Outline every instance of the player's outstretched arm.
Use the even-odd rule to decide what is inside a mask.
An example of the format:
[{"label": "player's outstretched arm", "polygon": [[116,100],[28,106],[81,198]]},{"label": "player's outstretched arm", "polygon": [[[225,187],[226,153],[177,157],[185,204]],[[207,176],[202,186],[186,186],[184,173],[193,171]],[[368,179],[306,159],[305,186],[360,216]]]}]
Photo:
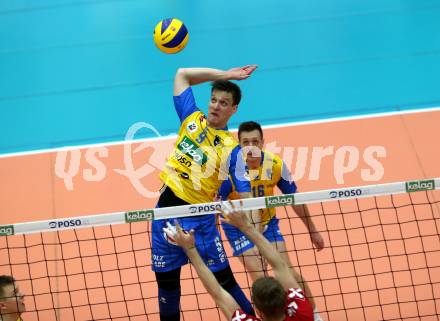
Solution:
[{"label": "player's outstretched arm", "polygon": [[204,82],[218,80],[243,80],[248,78],[254,72],[258,65],[245,65],[247,66],[233,68],[228,70],[222,70],[210,68],[179,68],[176,73],[174,80],[174,97],[179,95],[190,86],[199,84]]},{"label": "player's outstretched arm", "polygon": [[195,269],[204,286],[208,292],[222,311],[227,319],[229,320],[233,314],[239,307],[239,306],[232,296],[225,290],[220,285],[213,274],[206,265],[200,256],[195,245],[194,235],[192,230],[188,233],[181,228],[177,221],[175,221],[175,227],[168,223],[168,228],[164,228],[164,231],[172,238],[173,238],[178,245],[183,248]]},{"label": "player's outstretched arm", "polygon": [[[309,232],[311,240],[313,244],[316,248],[319,251],[323,249],[325,245],[324,240],[320,233],[316,228],[308,209],[307,205],[292,205],[292,208],[294,211],[303,222]],[[277,185],[284,194],[290,194],[298,192],[295,182],[292,180],[290,171],[284,162],[282,162],[281,177],[277,183]]]},{"label": "player's outstretched arm", "polygon": [[307,205],[293,205],[292,207],[295,212],[298,216],[301,219],[308,230],[310,235],[311,241],[318,251],[322,250],[325,246],[325,243],[323,238],[321,234],[316,228],[309,212]]},{"label": "player's outstretched arm", "polygon": [[231,202],[223,203],[222,211],[224,219],[230,224],[235,226],[241,230],[257,247],[260,253],[268,262],[272,266],[275,276],[280,282],[286,290],[290,288],[298,288],[299,286],[297,282],[293,277],[289,267],[285,261],[282,258],[278,251],[275,251],[273,247],[269,242],[251,223],[247,215],[238,208],[235,208]]}]

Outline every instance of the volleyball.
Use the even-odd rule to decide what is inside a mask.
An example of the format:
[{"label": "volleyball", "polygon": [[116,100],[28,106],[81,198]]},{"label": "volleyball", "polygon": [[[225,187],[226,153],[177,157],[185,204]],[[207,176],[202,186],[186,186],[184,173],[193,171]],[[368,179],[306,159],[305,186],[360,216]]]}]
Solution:
[{"label": "volleyball", "polygon": [[174,18],[167,18],[159,22],[154,29],[153,38],[155,45],[163,52],[169,54],[174,54],[184,49],[187,43],[189,38],[188,31],[186,27],[183,22],[178,19]]}]

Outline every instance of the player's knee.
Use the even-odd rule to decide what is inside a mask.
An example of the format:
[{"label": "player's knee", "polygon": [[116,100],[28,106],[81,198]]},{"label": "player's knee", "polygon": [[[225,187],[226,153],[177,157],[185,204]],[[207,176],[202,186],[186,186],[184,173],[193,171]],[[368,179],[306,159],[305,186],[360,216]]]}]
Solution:
[{"label": "player's knee", "polygon": [[155,272],[157,283],[159,288],[168,291],[180,290],[180,268],[174,270],[166,272]]},{"label": "player's knee", "polygon": [[238,285],[234,277],[231,269],[230,266],[229,266],[224,269],[213,273],[215,276],[220,285],[227,291],[232,289],[236,286]]}]

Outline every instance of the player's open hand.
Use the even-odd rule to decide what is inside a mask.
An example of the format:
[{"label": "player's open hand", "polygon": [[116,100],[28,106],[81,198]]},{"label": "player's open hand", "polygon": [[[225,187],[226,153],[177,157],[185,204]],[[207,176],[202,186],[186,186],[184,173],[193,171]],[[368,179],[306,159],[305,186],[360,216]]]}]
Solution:
[{"label": "player's open hand", "polygon": [[243,203],[241,199],[238,207],[234,205],[231,201],[221,202],[222,206],[220,210],[222,214],[222,219],[226,222],[242,230],[243,229],[251,226],[251,224],[248,215],[243,210]]},{"label": "player's open hand", "polygon": [[167,222],[167,227],[162,230],[167,234],[169,238],[173,240],[181,247],[186,250],[188,250],[195,247],[194,230],[190,230],[189,233],[182,229],[180,225],[176,219],[174,222],[174,226],[169,222]]},{"label": "player's open hand", "polygon": [[229,70],[228,71],[228,79],[235,80],[243,80],[249,78],[252,73],[256,70],[258,66],[256,65],[245,65],[247,66],[233,68]]}]

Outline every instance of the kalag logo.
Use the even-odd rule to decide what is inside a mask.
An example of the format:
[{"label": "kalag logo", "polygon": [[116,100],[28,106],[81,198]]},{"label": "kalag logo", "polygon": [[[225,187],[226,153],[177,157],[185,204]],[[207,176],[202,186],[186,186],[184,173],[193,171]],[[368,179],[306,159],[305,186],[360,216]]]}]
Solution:
[{"label": "kalag logo", "polygon": [[266,207],[269,208],[288,205],[293,205],[294,203],[294,196],[292,195],[284,195],[282,196],[276,196],[266,197],[265,202],[266,200]]},{"label": "kalag logo", "polygon": [[14,235],[14,226],[12,225],[3,225],[5,226],[0,226],[0,236],[7,236]]},{"label": "kalag logo", "polygon": [[154,219],[154,211],[152,210],[143,210],[139,211],[134,211],[126,212],[125,215],[125,219],[126,223],[130,223],[144,221],[150,221]]},{"label": "kalag logo", "polygon": [[53,221],[49,222],[49,227],[50,229],[54,229],[59,228],[57,229],[63,228],[76,227],[86,224],[80,219],[71,219],[69,220],[65,220]]},{"label": "kalag logo", "polygon": [[345,189],[347,190],[331,191],[330,190],[329,195],[331,199],[337,198],[354,197],[363,195],[366,192],[361,189]]},{"label": "kalag logo", "polygon": [[208,205],[191,206],[189,209],[189,210],[191,214],[200,213],[206,213],[219,211],[221,209],[221,205],[219,204],[206,204]]},{"label": "kalag logo", "polygon": [[406,191],[408,192],[425,191],[430,190],[434,190],[435,188],[435,181],[433,180],[420,180],[418,181],[414,181],[406,182]]},{"label": "kalag logo", "polygon": [[186,135],[178,144],[178,148],[180,151],[188,156],[201,166],[207,162],[207,157],[198,146],[193,142]]}]

